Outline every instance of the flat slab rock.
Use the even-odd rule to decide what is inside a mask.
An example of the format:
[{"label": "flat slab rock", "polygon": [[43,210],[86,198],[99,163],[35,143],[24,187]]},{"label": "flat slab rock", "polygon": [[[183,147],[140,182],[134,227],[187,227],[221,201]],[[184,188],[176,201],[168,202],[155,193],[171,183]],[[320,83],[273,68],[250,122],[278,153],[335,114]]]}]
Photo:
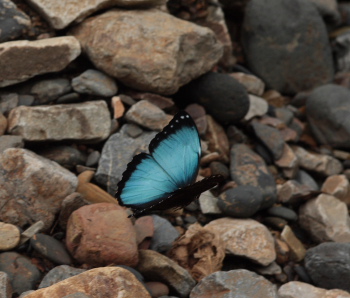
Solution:
[{"label": "flat slab rock", "polygon": [[78,40],[72,36],[66,36],[62,37],[58,37],[33,41],[21,40],[2,43],[0,45],[0,87],[3,87],[15,84],[29,79],[37,75],[52,72],[57,72],[65,68],[73,60],[80,55],[81,51],[80,45]]},{"label": "flat slab rock", "polygon": [[73,22],[79,22],[88,16],[99,10],[115,6],[122,7],[152,6],[165,4],[166,0],[92,0],[62,0],[58,1],[46,0],[27,0],[31,5],[36,8],[54,29],[63,29]]},{"label": "flat slab rock", "polygon": [[207,72],[216,64],[223,54],[223,46],[216,38],[214,33],[209,29],[174,17],[157,9],[139,10],[124,10],[114,9],[88,19],[72,29],[70,33],[80,41],[84,51],[96,67],[116,78],[124,84],[139,90],[163,94],[173,94],[183,85]]},{"label": "flat slab rock", "polygon": [[44,229],[48,229],[54,221],[55,215],[60,209],[61,203],[65,197],[75,191],[78,182],[75,175],[59,165],[28,150],[17,148],[11,148],[4,151],[0,156],[0,220],[9,223],[22,227],[29,224],[32,224],[40,220],[44,221]]},{"label": "flat slab rock", "polygon": [[47,106],[36,106],[34,107],[20,106],[12,110],[9,115],[8,132],[13,135],[21,135],[25,141],[51,141],[74,140],[89,142],[93,142],[105,139],[109,136],[111,123],[109,111],[106,102],[101,100],[76,104],[66,104]]},{"label": "flat slab rock", "polygon": [[96,268],[82,273],[59,282],[49,287],[38,290],[27,295],[26,298],[44,298],[48,297],[53,298],[61,298],[74,293],[80,292],[90,297],[119,298],[133,298],[138,297],[147,298],[151,298],[150,294],[131,272],[120,267],[103,267],[101,268]]}]

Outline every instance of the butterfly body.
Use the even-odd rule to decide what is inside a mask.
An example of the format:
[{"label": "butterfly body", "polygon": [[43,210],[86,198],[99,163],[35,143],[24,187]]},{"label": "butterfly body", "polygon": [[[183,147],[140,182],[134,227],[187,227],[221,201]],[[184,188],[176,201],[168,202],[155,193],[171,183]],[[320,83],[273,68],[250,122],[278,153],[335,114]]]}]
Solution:
[{"label": "butterfly body", "polygon": [[143,213],[153,210],[163,210],[173,208],[180,208],[185,206],[199,197],[200,193],[213,187],[223,180],[222,176],[218,175],[209,177],[195,183],[199,168],[199,162],[201,154],[201,149],[199,135],[195,124],[191,117],[184,111],[180,111],[161,132],[156,135],[149,145],[149,154],[143,153],[136,155],[128,165],[118,186],[116,197],[120,205],[131,208],[134,212],[133,216],[138,216]]}]

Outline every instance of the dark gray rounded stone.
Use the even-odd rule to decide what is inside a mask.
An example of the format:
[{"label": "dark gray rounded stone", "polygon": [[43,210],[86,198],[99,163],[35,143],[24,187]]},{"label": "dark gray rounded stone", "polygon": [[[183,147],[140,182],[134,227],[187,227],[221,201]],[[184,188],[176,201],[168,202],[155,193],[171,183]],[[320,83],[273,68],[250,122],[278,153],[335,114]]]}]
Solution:
[{"label": "dark gray rounded stone", "polygon": [[47,273],[41,282],[38,288],[40,288],[39,289],[48,287],[68,278],[75,276],[86,271],[85,269],[82,269],[71,267],[67,265],[62,265],[54,268]]},{"label": "dark gray rounded stone", "polygon": [[245,116],[249,108],[249,101],[248,94],[244,86],[228,74],[210,72],[187,84],[180,92],[181,96],[185,97],[186,99],[194,101],[202,106],[206,109],[207,113],[213,116],[215,120],[223,124],[238,122],[240,120]]},{"label": "dark gray rounded stone", "polygon": [[306,103],[306,114],[312,131],[317,140],[322,144],[329,145],[333,147],[337,147],[350,148],[350,99],[350,90],[344,87],[332,84],[329,84],[316,88],[309,96]]},{"label": "dark gray rounded stone", "polygon": [[237,186],[239,187],[229,189],[222,193],[218,198],[217,205],[223,213],[229,216],[241,218],[247,218],[255,214],[259,210],[261,205],[263,201],[263,197],[261,192],[259,188],[252,186]]},{"label": "dark gray rounded stone", "polygon": [[323,243],[308,250],[304,261],[307,272],[316,286],[328,289],[340,289],[350,292],[350,243]]},{"label": "dark gray rounded stone", "polygon": [[311,1],[299,0],[292,1],[288,0],[252,0],[246,5],[245,16],[242,33],[242,42],[249,68],[257,75],[264,80],[268,87],[275,89],[282,93],[291,94],[310,89],[329,82],[333,79],[334,71],[333,60],[326,27],[319,13]]},{"label": "dark gray rounded stone", "polygon": [[64,245],[59,241],[52,237],[44,234],[39,233],[35,235],[30,239],[30,243],[35,250],[44,256],[48,259],[57,264],[64,265],[68,265],[72,263],[72,260]]},{"label": "dark gray rounded stone", "polygon": [[269,215],[279,217],[285,219],[289,221],[295,221],[299,218],[298,217],[297,213],[293,210],[289,208],[282,206],[274,206],[266,210]]},{"label": "dark gray rounded stone", "polygon": [[37,267],[31,263],[30,259],[19,254],[14,252],[6,252],[0,254],[0,271],[6,272],[11,281],[12,288],[14,293],[20,294],[26,291],[33,290],[35,286],[40,279],[41,278],[41,274]]}]

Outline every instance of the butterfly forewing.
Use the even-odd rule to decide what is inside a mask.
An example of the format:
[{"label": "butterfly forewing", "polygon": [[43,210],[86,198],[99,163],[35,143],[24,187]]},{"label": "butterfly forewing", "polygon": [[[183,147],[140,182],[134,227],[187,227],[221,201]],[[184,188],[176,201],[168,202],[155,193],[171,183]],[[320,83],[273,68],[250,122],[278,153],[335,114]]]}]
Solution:
[{"label": "butterfly forewing", "polygon": [[180,188],[187,186],[195,181],[198,171],[201,152],[200,141],[197,129],[195,124],[191,117],[187,113],[182,111],[177,114],[163,130],[163,131],[157,134],[155,138],[151,142],[149,148],[151,154],[159,165],[168,173],[171,180]]}]

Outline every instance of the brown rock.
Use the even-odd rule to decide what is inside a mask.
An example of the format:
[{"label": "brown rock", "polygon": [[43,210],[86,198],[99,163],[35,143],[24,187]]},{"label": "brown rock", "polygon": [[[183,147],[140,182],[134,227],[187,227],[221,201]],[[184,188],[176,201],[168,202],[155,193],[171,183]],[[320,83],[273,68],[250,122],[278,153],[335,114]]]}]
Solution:
[{"label": "brown rock", "polygon": [[151,240],[154,235],[154,221],[152,216],[145,216],[138,218],[135,222],[134,226],[136,231],[136,240],[139,247],[139,249],[148,249],[150,245]]},{"label": "brown rock", "polygon": [[281,234],[281,238],[287,243],[290,248],[291,256],[292,261],[299,262],[303,260],[307,251],[301,242],[295,235],[290,227],[288,225],[286,226],[285,226]]},{"label": "brown rock", "polygon": [[0,136],[1,136],[6,132],[7,126],[7,119],[0,111]]},{"label": "brown rock", "polygon": [[281,186],[278,189],[277,196],[278,194],[278,201],[282,203],[286,203],[293,204],[300,203],[305,198],[314,193],[315,193],[315,195],[319,194],[319,192],[315,191],[307,185],[301,184],[295,180],[288,180]]},{"label": "brown rock", "polygon": [[276,262],[279,264],[284,265],[289,261],[290,255],[290,249],[288,245],[282,240],[276,237],[275,238],[275,247],[277,256],[276,258]]},{"label": "brown rock", "polygon": [[332,175],[334,176],[329,176],[325,181],[322,186],[321,191],[327,193],[336,197],[347,204],[349,207],[350,205],[350,186],[349,181],[345,175]]},{"label": "brown rock", "polygon": [[169,296],[169,288],[164,283],[158,282],[146,282],[145,284],[147,288],[150,292],[152,296],[153,297]]},{"label": "brown rock", "polygon": [[61,298],[74,293],[80,292],[92,297],[115,298],[115,297],[122,298],[133,298],[137,297],[148,298],[152,298],[144,287],[130,271],[120,267],[105,267],[103,268],[96,268],[82,273],[59,282],[49,287],[38,290],[26,296],[26,298]]},{"label": "brown rock", "polygon": [[8,130],[10,134],[22,136],[26,141],[53,141],[72,140],[96,142],[105,139],[109,136],[111,124],[109,111],[106,102],[101,100],[101,101],[86,102],[77,104],[63,104],[59,105],[27,107],[28,106],[20,106],[12,110],[9,115],[8,122],[9,120]]},{"label": "brown rock", "polygon": [[138,254],[136,240],[136,233],[134,228],[124,209],[115,204],[105,203],[99,203],[85,206],[73,212],[68,222],[67,227],[66,245],[72,256],[80,262],[89,264],[93,266],[103,266],[111,264],[125,265],[133,267],[138,263]]},{"label": "brown rock", "polygon": [[126,85],[139,90],[165,94],[174,94],[182,85],[207,72],[216,64],[221,57],[223,52],[222,46],[217,40],[212,30],[175,18],[168,14],[155,9],[141,10],[123,10],[115,9],[86,20],[81,24],[72,29],[71,33],[78,38],[87,54],[96,67],[119,80]]},{"label": "brown rock", "polygon": [[336,159],[330,156],[321,154],[311,153],[302,148],[297,146],[293,146],[292,148],[299,160],[299,163],[301,167],[307,170],[314,171],[325,176],[329,176],[339,174],[343,169],[342,164]]},{"label": "brown rock", "polygon": [[37,75],[52,72],[57,72],[63,69],[80,54],[81,50],[78,40],[71,36],[66,36],[32,41],[21,40],[1,43],[0,48],[0,87],[2,87],[18,83],[29,79]]},{"label": "brown rock", "polygon": [[265,85],[263,81],[257,77],[253,75],[244,73],[237,72],[235,73],[231,73],[230,75],[240,82],[243,86],[245,86],[248,92],[248,93],[253,94],[258,96],[262,96],[265,88]]},{"label": "brown rock", "polygon": [[174,103],[172,99],[168,97],[162,96],[158,94],[152,93],[133,91],[135,90],[131,91],[127,91],[127,95],[131,96],[133,99],[140,100],[146,100],[159,108],[163,110],[172,108],[174,105]]},{"label": "brown rock", "polygon": [[19,244],[20,238],[20,232],[18,228],[14,225],[1,222],[0,223],[0,240],[1,238],[0,245],[0,250],[5,251],[10,250],[14,248]]},{"label": "brown rock", "polygon": [[115,6],[122,7],[147,7],[165,4],[165,0],[97,0],[93,1],[89,0],[81,0],[77,1],[73,0],[63,0],[51,2],[50,0],[29,0],[28,2],[43,16],[54,29],[63,29],[75,21],[79,22],[88,16],[102,9],[110,8]]},{"label": "brown rock", "polygon": [[280,287],[278,291],[278,297],[281,298],[300,298],[298,297],[309,298],[350,298],[350,293],[337,289],[328,290],[316,287],[312,285],[305,283],[297,281],[292,281],[285,284]]},{"label": "brown rock", "polygon": [[45,225],[44,230],[48,229],[53,222],[56,214],[59,210],[63,199],[68,195],[75,191],[77,184],[77,180],[76,176],[56,163],[37,155],[29,150],[13,148],[4,151],[0,156],[0,186],[1,192],[0,201],[0,205],[3,206],[0,215],[0,220],[5,222],[14,224],[20,227],[42,220]]},{"label": "brown rock", "polygon": [[120,97],[121,96],[113,96],[111,101],[114,112],[114,118],[117,119],[121,118],[124,115],[125,109],[124,105]]},{"label": "brown rock", "polygon": [[299,169],[299,162],[294,152],[290,147],[289,145],[285,144],[284,143],[284,147],[282,155],[278,160],[275,160],[275,164],[279,167],[282,168],[284,175],[288,178],[294,178],[297,173]]},{"label": "brown rock", "polygon": [[147,128],[151,130],[161,131],[169,122],[172,118],[159,108],[146,100],[142,100],[132,106],[128,111],[125,116],[126,120]]},{"label": "brown rock", "polygon": [[314,240],[320,243],[328,241],[341,242],[350,242],[350,218],[348,213],[348,209],[345,203],[330,195],[325,194],[321,194],[317,197],[310,200],[300,207],[299,212],[299,222],[302,228],[309,232],[309,233]]},{"label": "brown rock", "polygon": [[224,162],[228,161],[229,151],[229,142],[226,134],[222,126],[215,121],[210,115],[207,115],[207,125],[208,123],[207,131],[205,136],[208,141],[208,147],[211,152],[217,152],[220,154],[221,158]]},{"label": "brown rock", "polygon": [[1,137],[0,135],[0,153],[10,148],[23,148],[24,146],[23,138],[19,136],[6,135],[2,135]]},{"label": "brown rock", "polygon": [[220,235],[226,244],[226,253],[247,258],[261,265],[266,266],[275,260],[276,256],[273,237],[265,226],[254,220],[247,219],[219,218],[221,219],[214,220],[205,226],[206,229]]},{"label": "brown rock", "polygon": [[173,290],[181,297],[187,297],[195,285],[195,281],[188,272],[187,270],[178,265],[178,264],[167,257],[155,251],[149,250],[139,250],[139,262],[136,268],[146,279],[150,280],[154,280],[162,282],[168,286]]},{"label": "brown rock", "polygon": [[278,91],[274,90],[267,90],[263,95],[263,97],[267,102],[270,106],[271,105],[275,107],[284,107],[287,103],[286,98],[281,95]]},{"label": "brown rock", "polygon": [[195,280],[199,281],[206,276],[214,272],[221,270],[225,253],[225,245],[220,236],[202,227],[197,223],[190,226],[184,235],[177,239],[174,243],[172,248],[168,254],[170,258],[189,271]]}]

